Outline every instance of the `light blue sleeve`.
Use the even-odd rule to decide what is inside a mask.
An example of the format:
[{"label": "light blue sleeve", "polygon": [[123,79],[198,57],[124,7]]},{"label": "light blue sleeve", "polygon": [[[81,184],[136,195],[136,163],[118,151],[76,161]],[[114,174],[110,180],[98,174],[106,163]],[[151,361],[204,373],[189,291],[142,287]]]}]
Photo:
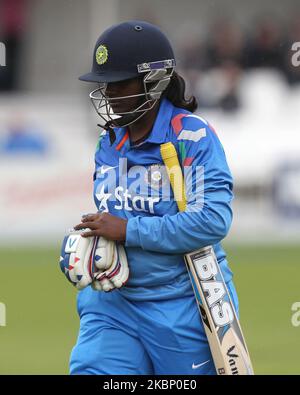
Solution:
[{"label": "light blue sleeve", "polygon": [[[126,247],[140,247],[145,250],[174,254],[186,253],[209,245],[213,245],[221,241],[228,233],[232,220],[232,212],[230,204],[233,197],[232,188],[232,177],[228,166],[223,148],[215,132],[206,124],[194,118],[185,121],[184,130],[190,129],[177,140],[177,147],[182,166],[191,162],[191,166],[184,167],[185,171],[186,193],[188,202],[186,211],[171,215],[166,214],[162,217],[136,217],[129,219],[127,226]],[[200,128],[204,136],[198,139]],[[195,135],[190,133],[199,133]]]}]

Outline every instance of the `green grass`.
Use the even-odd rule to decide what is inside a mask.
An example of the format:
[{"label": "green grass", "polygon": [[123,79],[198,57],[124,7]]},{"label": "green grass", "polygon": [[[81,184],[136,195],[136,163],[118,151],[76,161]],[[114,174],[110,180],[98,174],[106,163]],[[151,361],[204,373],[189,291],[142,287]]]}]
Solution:
[{"label": "green grass", "polygon": [[300,374],[299,344],[300,334],[300,327],[294,327],[291,323],[292,312],[291,307],[294,302],[300,300],[299,286],[300,268],[299,254],[300,256],[300,246],[272,246],[238,247],[228,246],[226,249],[234,275],[234,279],[239,296],[240,308],[240,316],[244,334],[246,338],[256,374]]},{"label": "green grass", "polygon": [[[69,354],[76,340],[79,323],[76,312],[76,290],[68,284],[58,268],[58,249],[28,249],[15,251],[1,248],[0,253],[1,260],[0,269],[0,302],[5,303],[7,311],[7,327],[0,327],[0,374],[67,374]],[[255,246],[251,247],[227,245],[226,248],[239,296],[241,320],[256,374],[300,374],[299,344],[300,327],[293,327],[291,323],[291,305],[296,301],[300,301],[299,287],[300,267],[299,260],[300,246]]]},{"label": "green grass", "polygon": [[69,354],[76,338],[79,321],[76,314],[76,290],[67,283],[58,266],[59,249],[54,250],[42,249],[34,249],[12,251],[1,249],[0,254],[1,258],[0,273],[0,302],[5,303],[7,319],[6,327],[0,327],[0,374],[67,374]]}]

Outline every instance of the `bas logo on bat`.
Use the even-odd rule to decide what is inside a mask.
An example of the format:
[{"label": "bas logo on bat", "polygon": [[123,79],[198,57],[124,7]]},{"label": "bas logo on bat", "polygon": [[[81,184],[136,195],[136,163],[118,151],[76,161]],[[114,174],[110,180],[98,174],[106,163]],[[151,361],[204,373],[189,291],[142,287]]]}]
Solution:
[{"label": "bas logo on bat", "polygon": [[230,324],[234,319],[234,314],[231,307],[230,303],[223,299],[227,294],[223,282],[218,280],[218,269],[214,260],[210,255],[203,257],[203,255],[199,253],[195,253],[192,257],[200,282],[203,292],[205,292],[207,296],[206,299],[216,326],[221,327]]}]

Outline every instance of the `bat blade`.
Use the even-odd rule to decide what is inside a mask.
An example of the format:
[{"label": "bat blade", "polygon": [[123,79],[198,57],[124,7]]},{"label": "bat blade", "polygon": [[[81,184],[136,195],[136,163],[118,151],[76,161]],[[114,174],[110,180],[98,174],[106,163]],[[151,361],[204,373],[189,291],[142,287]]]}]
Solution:
[{"label": "bat blade", "polygon": [[[254,374],[249,354],[237,315],[212,246],[208,246],[193,252],[185,254],[184,258],[190,278],[201,317],[212,355],[216,369],[218,375],[250,375]],[[161,155],[167,170],[174,195],[174,198],[177,203],[179,211],[185,211],[186,207],[186,201],[184,181],[176,150],[172,143],[168,142],[160,146]]]},{"label": "bat blade", "polygon": [[220,375],[252,375],[253,371],[248,350],[244,338],[240,324],[236,314],[235,310],[212,247],[207,247],[185,255],[185,260],[192,284],[204,327],[207,336],[217,373]]}]

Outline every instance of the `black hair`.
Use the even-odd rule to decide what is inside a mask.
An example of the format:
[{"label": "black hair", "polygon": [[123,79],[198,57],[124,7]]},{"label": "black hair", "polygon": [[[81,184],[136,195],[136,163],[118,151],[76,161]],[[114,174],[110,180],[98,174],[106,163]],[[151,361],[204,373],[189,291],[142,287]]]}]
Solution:
[{"label": "black hair", "polygon": [[185,97],[185,89],[186,85],[184,79],[178,73],[174,71],[169,84],[164,93],[164,97],[171,101],[174,106],[185,109],[191,112],[195,112],[198,106],[197,100],[196,100],[195,96],[191,96],[188,100]]}]

